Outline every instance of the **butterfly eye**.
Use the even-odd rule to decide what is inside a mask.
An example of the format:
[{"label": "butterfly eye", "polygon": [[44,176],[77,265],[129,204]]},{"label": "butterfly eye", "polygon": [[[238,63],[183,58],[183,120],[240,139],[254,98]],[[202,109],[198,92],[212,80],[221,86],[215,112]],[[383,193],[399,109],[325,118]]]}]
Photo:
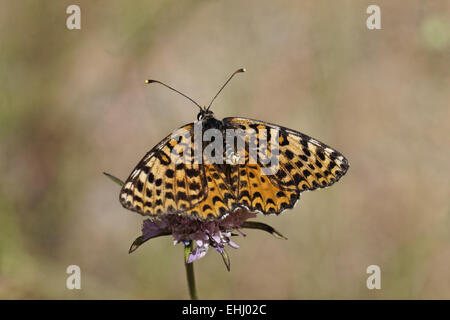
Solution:
[{"label": "butterfly eye", "polygon": [[203,114],[201,111],[199,114],[198,112],[197,119],[198,120],[204,119],[203,118]]}]

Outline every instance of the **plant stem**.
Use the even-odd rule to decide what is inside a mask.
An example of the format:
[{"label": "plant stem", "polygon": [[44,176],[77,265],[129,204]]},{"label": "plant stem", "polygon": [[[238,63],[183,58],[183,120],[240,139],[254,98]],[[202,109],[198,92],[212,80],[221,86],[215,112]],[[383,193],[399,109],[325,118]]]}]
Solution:
[{"label": "plant stem", "polygon": [[191,241],[190,245],[185,246],[184,255],[184,260],[186,269],[186,273],[189,290],[191,300],[198,300],[197,292],[196,288],[194,270],[194,266],[193,262],[189,263],[187,263],[188,258],[190,253],[192,252],[193,246],[193,242]]}]

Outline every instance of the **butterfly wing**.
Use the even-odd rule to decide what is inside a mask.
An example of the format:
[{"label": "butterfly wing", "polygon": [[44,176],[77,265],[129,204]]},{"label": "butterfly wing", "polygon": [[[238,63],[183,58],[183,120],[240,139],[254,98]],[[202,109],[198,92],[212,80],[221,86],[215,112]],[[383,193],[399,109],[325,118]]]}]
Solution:
[{"label": "butterfly wing", "polygon": [[[237,196],[236,206],[242,205],[252,210],[256,210],[265,214],[272,213],[278,214],[286,209],[294,207],[302,191],[312,190],[329,186],[339,180],[346,172],[349,166],[345,157],[335,150],[324,144],[302,133],[283,127],[261,121],[243,118],[224,118],[223,123],[228,128],[247,130],[255,130],[258,147],[261,139],[267,141],[267,149],[272,151],[272,144],[278,151],[278,165],[276,169],[271,169],[267,163],[263,163],[259,160],[266,158],[271,155],[258,151],[258,159],[253,159],[248,152],[248,140],[246,144],[245,157],[245,163],[233,167],[231,177],[232,187]],[[273,144],[273,137],[278,137],[278,144]],[[264,175],[261,169],[267,169]]]},{"label": "butterfly wing", "polygon": [[207,181],[208,196],[203,199],[198,205],[186,211],[185,215],[198,217],[201,219],[216,219],[224,215],[233,211],[235,200],[235,196],[229,183],[225,172],[222,166],[211,164],[204,164],[204,169]]},{"label": "butterfly wing", "polygon": [[203,164],[194,163],[193,156],[194,123],[190,123],[176,130],[164,139],[144,156],[125,182],[119,196],[121,204],[126,208],[144,215],[155,215],[175,213],[183,213],[196,206],[206,198],[208,193],[206,176]]},{"label": "butterfly wing", "polygon": [[[120,201],[124,207],[145,215],[155,215],[177,213],[192,217],[198,217],[202,219],[211,218],[215,219],[240,207],[266,214],[273,213],[277,214],[295,205],[302,191],[330,186],[346,173],[349,164],[341,154],[324,144],[308,136],[293,130],[256,120],[241,118],[224,118],[223,123],[225,129],[241,129],[245,131],[252,129],[256,131],[256,145],[260,146],[262,140],[267,140],[267,149],[272,150],[272,144],[279,152],[277,170],[268,166],[267,162],[260,160],[268,156],[259,150],[256,159],[254,154],[250,153],[248,136],[242,136],[246,144],[243,163],[230,164],[226,162],[229,156],[225,150],[223,166],[212,163],[193,164],[192,152],[194,141],[194,124],[189,124],[176,130],[146,154],[133,171],[125,183],[120,194]],[[173,154],[187,157],[178,162],[174,160]],[[264,175],[262,169],[268,170]],[[274,136],[278,141],[273,140]]]}]

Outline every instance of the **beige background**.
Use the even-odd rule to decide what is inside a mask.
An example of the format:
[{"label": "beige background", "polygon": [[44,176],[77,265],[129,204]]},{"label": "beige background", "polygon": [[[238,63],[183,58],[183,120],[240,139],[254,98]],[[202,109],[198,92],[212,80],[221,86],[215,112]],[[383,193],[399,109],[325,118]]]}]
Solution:
[{"label": "beige background", "polygon": [[[0,1],[0,298],[125,299],[184,299],[188,297],[181,244],[174,247],[170,238],[154,239],[129,256],[126,250],[140,233],[141,217],[122,208],[118,201],[119,188],[101,174],[105,170],[125,179],[143,155],[172,130],[194,120],[197,111],[190,102],[160,86],[144,86],[143,79],[154,78],[168,83],[206,105],[228,75],[241,65],[249,71],[236,77],[212,106],[217,117],[240,116],[265,120],[299,130],[340,150],[351,161],[348,174],[332,188],[304,194],[295,209],[276,217],[257,217],[289,237],[288,241],[278,240],[265,233],[250,230],[247,237],[235,239],[241,249],[229,251],[233,270],[228,274],[219,255],[212,251],[195,265],[200,297],[220,299],[389,298],[450,298],[449,106],[450,96],[450,1],[376,1],[382,9],[382,30],[369,31],[365,26],[367,1],[76,1],[82,11],[82,30],[67,31],[65,9],[74,1]],[[369,291],[366,287],[366,266],[377,263],[382,268],[382,290]],[[82,271],[82,290],[68,291],[65,286],[67,265],[78,264]]]}]

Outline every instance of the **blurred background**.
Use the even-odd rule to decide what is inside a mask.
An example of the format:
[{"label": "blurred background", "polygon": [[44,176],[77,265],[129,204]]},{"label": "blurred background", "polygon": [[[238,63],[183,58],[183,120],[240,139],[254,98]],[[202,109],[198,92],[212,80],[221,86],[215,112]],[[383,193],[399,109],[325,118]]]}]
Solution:
[{"label": "blurred background", "polygon": [[[248,72],[237,76],[217,99],[213,107],[216,117],[241,116],[273,122],[305,133],[341,151],[351,162],[347,175],[333,187],[304,194],[295,208],[277,217],[259,216],[257,220],[270,224],[290,239],[281,241],[263,232],[249,230],[246,238],[236,238],[239,250],[229,249],[232,270],[228,274],[218,253],[211,251],[195,265],[200,299],[337,299],[450,298],[450,140],[450,1],[395,1],[157,1],[0,1],[0,299],[188,299],[182,245],[174,246],[169,236],[151,240],[130,256],[127,252],[131,243],[140,233],[142,216],[122,208],[118,200],[119,187],[102,175],[103,170],[125,179],[144,154],[174,129],[194,120],[198,110],[189,101],[160,86],[145,86],[147,77],[164,81],[206,105],[228,76],[239,67],[246,67]],[[80,266],[82,291],[66,289],[66,267],[74,264]],[[66,8],[73,3],[81,7],[81,30],[66,29]],[[371,3],[380,5],[382,30],[367,30],[367,8]],[[382,268],[381,290],[366,289],[367,267],[374,264]]]}]

